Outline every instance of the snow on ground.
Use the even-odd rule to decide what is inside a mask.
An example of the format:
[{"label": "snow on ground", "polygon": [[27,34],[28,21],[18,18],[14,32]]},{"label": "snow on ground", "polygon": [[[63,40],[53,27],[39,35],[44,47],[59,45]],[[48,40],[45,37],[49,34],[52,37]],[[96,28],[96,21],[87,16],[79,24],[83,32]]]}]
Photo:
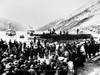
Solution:
[{"label": "snow on ground", "polygon": [[[97,56],[90,59],[88,60],[90,61],[85,62],[83,67],[78,68],[77,73],[76,71],[77,75],[100,75],[100,53],[98,53]],[[95,60],[94,61],[94,59],[95,59]]]},{"label": "snow on ground", "polygon": [[100,75],[100,67],[98,68],[94,68],[92,72],[86,75]]},{"label": "snow on ground", "polygon": [[[11,39],[12,42],[15,40],[23,42],[26,41],[24,42],[28,42],[28,37],[30,36],[28,36],[26,31],[17,31],[15,36],[10,36],[6,35],[6,32],[4,31],[0,31],[0,39],[1,37],[4,41],[8,41],[7,42]],[[26,37],[24,38],[20,38],[21,35],[24,35]]]}]

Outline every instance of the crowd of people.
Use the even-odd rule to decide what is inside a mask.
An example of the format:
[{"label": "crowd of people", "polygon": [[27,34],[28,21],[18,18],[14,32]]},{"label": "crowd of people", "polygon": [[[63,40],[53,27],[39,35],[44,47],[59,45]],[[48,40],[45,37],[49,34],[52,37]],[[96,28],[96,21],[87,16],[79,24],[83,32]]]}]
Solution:
[{"label": "crowd of people", "polygon": [[10,39],[9,42],[3,41],[1,38],[0,43],[0,75],[75,75],[75,71],[78,67],[83,66],[84,66],[84,62],[87,61],[85,60],[91,58],[91,56],[95,56],[96,53],[99,52],[99,47],[100,45],[94,41],[87,40],[83,43],[81,45],[79,41],[75,42],[68,42],[63,44],[55,43],[51,44],[46,41],[38,39],[35,38],[35,39],[30,42],[31,43],[27,45],[27,42],[22,43],[17,41],[15,39],[13,43]]}]

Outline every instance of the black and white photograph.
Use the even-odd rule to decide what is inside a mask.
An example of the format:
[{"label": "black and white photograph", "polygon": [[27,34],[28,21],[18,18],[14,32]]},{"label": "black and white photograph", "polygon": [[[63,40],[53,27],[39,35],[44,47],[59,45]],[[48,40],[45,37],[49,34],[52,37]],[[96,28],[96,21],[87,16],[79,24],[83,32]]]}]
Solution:
[{"label": "black and white photograph", "polygon": [[0,75],[100,75],[100,0],[0,0]]}]

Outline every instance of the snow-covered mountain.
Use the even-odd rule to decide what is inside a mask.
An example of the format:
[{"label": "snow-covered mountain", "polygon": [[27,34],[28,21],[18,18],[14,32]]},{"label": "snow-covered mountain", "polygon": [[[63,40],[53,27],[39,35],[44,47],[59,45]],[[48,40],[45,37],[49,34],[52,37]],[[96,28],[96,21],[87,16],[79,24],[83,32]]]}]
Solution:
[{"label": "snow-covered mountain", "polygon": [[80,29],[82,31],[88,31],[86,30],[93,32],[100,33],[100,0],[90,0],[87,4],[79,8],[79,9],[72,13],[66,18],[58,20],[51,22],[48,24],[38,29],[39,31],[43,31],[54,28],[57,30],[55,31],[73,31],[77,29]]}]

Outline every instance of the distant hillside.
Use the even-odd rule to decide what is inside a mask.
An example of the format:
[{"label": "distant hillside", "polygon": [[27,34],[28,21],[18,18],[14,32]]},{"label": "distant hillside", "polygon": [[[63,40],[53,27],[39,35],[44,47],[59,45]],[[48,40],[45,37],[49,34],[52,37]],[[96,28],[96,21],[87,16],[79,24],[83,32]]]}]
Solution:
[{"label": "distant hillside", "polygon": [[10,22],[11,24],[11,26],[17,31],[23,31],[28,29],[28,28],[16,22],[9,20],[5,20],[7,19],[0,18],[0,31],[6,31],[8,28]]},{"label": "distant hillside", "polygon": [[56,26],[65,19],[61,19],[59,20],[58,20],[51,22],[48,24],[44,26],[39,28],[39,29],[36,30],[40,31],[44,31],[49,29],[56,25]]},{"label": "distant hillside", "polygon": [[[100,0],[92,0],[89,2],[84,6],[83,6],[79,9],[67,17],[67,18],[55,21],[52,22],[36,30],[43,31],[45,31],[49,29],[54,28],[57,30],[55,31],[69,31],[76,30],[78,28],[83,31],[89,29],[87,30],[94,31],[93,26],[94,27],[96,28],[95,31],[96,32],[99,30],[97,26],[97,25],[100,26]],[[93,30],[91,30],[92,28]]]}]

